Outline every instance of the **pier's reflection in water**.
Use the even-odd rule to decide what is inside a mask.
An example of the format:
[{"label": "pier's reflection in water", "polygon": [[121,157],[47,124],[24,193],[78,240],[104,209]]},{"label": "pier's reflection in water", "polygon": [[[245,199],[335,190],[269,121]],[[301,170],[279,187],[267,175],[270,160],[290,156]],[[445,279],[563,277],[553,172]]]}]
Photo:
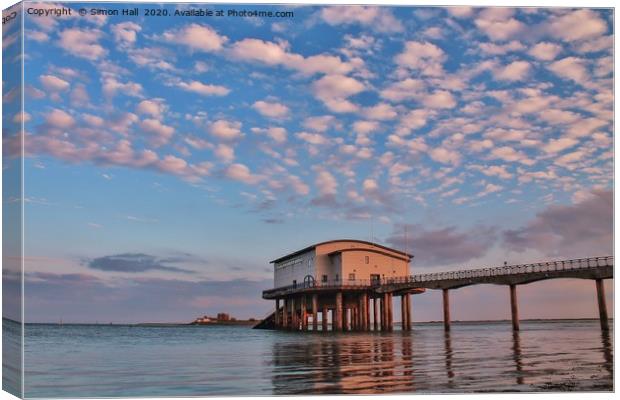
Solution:
[{"label": "pier's reflection in water", "polygon": [[[567,349],[576,339],[573,335],[560,336],[559,342],[550,343],[551,338],[541,332],[513,332],[509,330],[498,330],[488,335],[470,335],[467,330],[446,332],[415,329],[411,332],[397,331],[388,333],[308,334],[284,333],[282,339],[273,343],[272,382],[274,394],[343,393],[430,393],[503,391],[610,390],[613,377],[613,348],[609,333],[601,333],[601,346]],[[577,365],[567,358],[567,351],[579,350],[584,360],[591,361],[589,365]],[[598,333],[590,333],[593,340]]]}]

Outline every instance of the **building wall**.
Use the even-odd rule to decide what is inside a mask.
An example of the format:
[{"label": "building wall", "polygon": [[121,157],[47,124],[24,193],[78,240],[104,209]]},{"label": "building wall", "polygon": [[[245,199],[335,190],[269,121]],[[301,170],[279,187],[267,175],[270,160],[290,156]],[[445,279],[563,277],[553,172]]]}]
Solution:
[{"label": "building wall", "polygon": [[306,276],[309,275],[315,276],[315,254],[314,249],[294,257],[275,264],[274,279],[274,287],[279,287],[292,285],[295,279],[298,284],[302,284]]},{"label": "building wall", "polygon": [[[410,274],[408,264],[405,260],[386,255],[368,251],[344,251],[342,254],[342,275],[346,281],[349,280],[350,274],[354,274],[355,280],[370,280],[371,274],[376,274],[382,278],[398,277],[405,276]],[[366,257],[368,257],[368,263],[366,263]]]}]

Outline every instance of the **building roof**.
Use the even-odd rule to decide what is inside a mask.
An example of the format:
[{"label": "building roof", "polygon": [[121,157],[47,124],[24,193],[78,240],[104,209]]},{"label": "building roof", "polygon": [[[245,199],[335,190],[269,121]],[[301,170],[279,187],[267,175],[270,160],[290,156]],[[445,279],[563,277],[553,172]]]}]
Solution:
[{"label": "building roof", "polygon": [[334,240],[317,243],[297,251],[291,253],[277,259],[270,261],[270,263],[277,263],[296,256],[303,253],[310,251],[321,245],[323,245],[338,242],[354,242],[374,246],[393,252],[409,257],[410,259],[414,257],[411,254],[385,246],[375,243],[361,240],[349,239],[341,239],[337,240]]}]

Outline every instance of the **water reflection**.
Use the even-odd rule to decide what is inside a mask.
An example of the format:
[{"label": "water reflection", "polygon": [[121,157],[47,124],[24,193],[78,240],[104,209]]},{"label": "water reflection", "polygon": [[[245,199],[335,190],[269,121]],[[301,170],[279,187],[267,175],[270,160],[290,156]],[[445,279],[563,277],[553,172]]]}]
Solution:
[{"label": "water reflection", "polygon": [[518,385],[524,384],[523,368],[522,359],[521,344],[520,340],[519,331],[513,331],[513,358],[515,363],[516,369],[516,381]]},{"label": "water reflection", "polygon": [[604,361],[603,367],[609,374],[609,378],[613,380],[613,355],[612,344],[610,334],[610,332],[602,330],[601,333],[602,349]]},{"label": "water reflection", "polygon": [[444,342],[445,364],[446,370],[448,378],[448,383],[451,387],[453,383],[454,373],[452,367],[452,359],[453,353],[451,340],[450,331],[444,331]]},{"label": "water reflection", "polygon": [[299,341],[287,341],[274,343],[273,354],[274,355],[272,381],[275,394],[329,393],[356,393],[409,392],[415,390],[414,380],[413,341],[411,332],[401,334],[354,334],[340,335],[336,340],[334,335],[323,336],[319,335],[310,335]]}]

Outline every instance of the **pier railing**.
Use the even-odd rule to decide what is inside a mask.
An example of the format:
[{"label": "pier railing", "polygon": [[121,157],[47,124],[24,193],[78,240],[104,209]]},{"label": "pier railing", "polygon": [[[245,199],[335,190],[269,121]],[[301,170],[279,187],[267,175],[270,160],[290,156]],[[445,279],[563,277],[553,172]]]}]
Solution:
[{"label": "pier railing", "polygon": [[263,292],[263,297],[272,297],[306,289],[322,289],[326,290],[333,289],[363,289],[378,288],[384,285],[423,283],[452,280],[521,275],[565,271],[574,271],[592,269],[609,266],[613,266],[613,256],[584,258],[526,264],[506,265],[498,267],[481,268],[433,273],[418,274],[400,277],[382,278],[367,280],[346,280],[310,281],[274,288]]},{"label": "pier railing", "polygon": [[420,274],[402,277],[387,278],[382,281],[387,284],[400,283],[423,282],[488,277],[547,272],[570,271],[596,268],[613,265],[613,256],[605,256],[603,257],[597,257],[576,259],[526,264],[508,265],[497,267],[462,270],[445,272]]}]

